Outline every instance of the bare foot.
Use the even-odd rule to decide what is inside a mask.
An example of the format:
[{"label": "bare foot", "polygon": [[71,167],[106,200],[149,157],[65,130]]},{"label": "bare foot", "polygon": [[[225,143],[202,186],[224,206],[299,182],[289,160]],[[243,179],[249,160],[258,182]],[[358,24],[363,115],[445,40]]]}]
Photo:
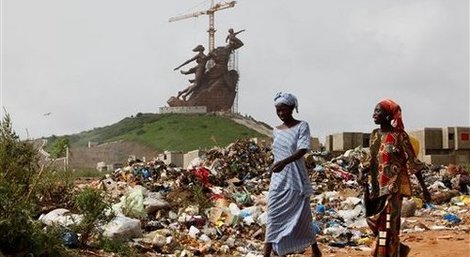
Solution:
[{"label": "bare foot", "polygon": [[400,256],[403,257],[407,257],[410,251],[411,251],[410,247],[404,244],[400,243],[400,247],[399,252],[400,250]]},{"label": "bare foot", "polygon": [[321,257],[322,255],[317,243],[313,244],[312,245],[312,255],[310,256],[315,257]]}]

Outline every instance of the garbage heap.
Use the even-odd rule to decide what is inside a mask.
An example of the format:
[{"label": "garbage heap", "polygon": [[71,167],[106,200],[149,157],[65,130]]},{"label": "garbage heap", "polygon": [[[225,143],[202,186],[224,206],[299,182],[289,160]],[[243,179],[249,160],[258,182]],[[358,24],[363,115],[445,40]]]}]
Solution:
[{"label": "garbage heap", "polygon": [[[117,216],[101,228],[105,237],[125,239],[140,252],[152,256],[261,256],[266,222],[267,192],[269,185],[269,169],[273,161],[270,146],[244,139],[236,142],[225,148],[215,148],[208,151],[205,157],[196,159],[185,169],[171,166],[157,160],[146,162],[131,159],[128,166],[118,169],[111,175],[90,185],[104,189],[112,199],[112,212]],[[357,182],[362,163],[370,157],[367,149],[357,148],[348,151],[343,155],[333,158],[327,153],[309,153],[306,157],[306,165],[316,194],[311,200],[311,207],[314,214],[313,227],[321,244],[333,249],[339,247],[355,247],[361,250],[370,250],[372,236],[365,221],[361,189]],[[421,190],[416,180],[412,179],[416,196],[404,200],[403,217],[428,215],[439,217],[433,226],[420,226],[409,222],[404,224],[404,232],[420,231],[424,229],[455,229],[468,230],[470,198],[468,194],[469,181],[468,172],[457,166],[430,167],[423,174],[433,196],[434,205],[428,204],[427,208],[421,197]],[[64,209],[58,209],[40,217],[45,224],[58,223],[66,227],[81,217]]]}]

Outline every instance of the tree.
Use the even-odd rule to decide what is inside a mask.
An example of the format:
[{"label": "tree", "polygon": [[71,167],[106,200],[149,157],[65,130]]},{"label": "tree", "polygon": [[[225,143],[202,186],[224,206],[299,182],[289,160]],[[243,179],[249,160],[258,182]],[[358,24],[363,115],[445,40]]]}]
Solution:
[{"label": "tree", "polygon": [[70,141],[68,137],[62,137],[54,142],[52,146],[51,152],[51,156],[54,158],[56,158],[65,157],[67,148],[69,147],[70,143]]}]

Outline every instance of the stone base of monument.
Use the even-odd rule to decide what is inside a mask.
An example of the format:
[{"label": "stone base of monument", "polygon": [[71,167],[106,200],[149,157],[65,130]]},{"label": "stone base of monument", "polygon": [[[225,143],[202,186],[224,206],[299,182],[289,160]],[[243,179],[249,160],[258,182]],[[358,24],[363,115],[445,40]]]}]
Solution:
[{"label": "stone base of monument", "polygon": [[159,113],[162,114],[175,113],[190,114],[194,114],[207,113],[207,107],[205,106],[177,106],[175,107],[160,107],[159,109]]}]

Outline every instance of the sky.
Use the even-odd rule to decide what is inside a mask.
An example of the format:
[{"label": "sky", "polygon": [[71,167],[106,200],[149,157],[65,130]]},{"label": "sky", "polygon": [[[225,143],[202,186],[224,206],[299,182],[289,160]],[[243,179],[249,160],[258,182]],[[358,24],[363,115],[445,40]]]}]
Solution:
[{"label": "sky", "polygon": [[[238,52],[240,77],[238,100],[238,112],[274,126],[280,123],[275,113],[273,98],[277,92],[291,92],[299,98],[299,113],[295,117],[309,122],[312,135],[323,141],[326,135],[346,131],[369,132],[376,127],[371,118],[374,106],[384,97],[392,98],[402,106],[405,129],[410,130],[426,127],[470,126],[469,43],[469,0],[296,0],[238,0],[235,7],[217,12],[215,16],[216,46],[223,46],[229,28],[247,30],[237,36],[246,44]],[[0,97],[3,115],[7,112],[11,117],[14,129],[23,138],[70,134],[108,125],[140,112],[157,113],[170,97],[187,86],[187,77],[172,69],[195,55],[191,50],[198,44],[208,45],[208,15],[169,23],[168,18],[209,8],[210,1],[190,0],[1,0],[1,26]]]}]

